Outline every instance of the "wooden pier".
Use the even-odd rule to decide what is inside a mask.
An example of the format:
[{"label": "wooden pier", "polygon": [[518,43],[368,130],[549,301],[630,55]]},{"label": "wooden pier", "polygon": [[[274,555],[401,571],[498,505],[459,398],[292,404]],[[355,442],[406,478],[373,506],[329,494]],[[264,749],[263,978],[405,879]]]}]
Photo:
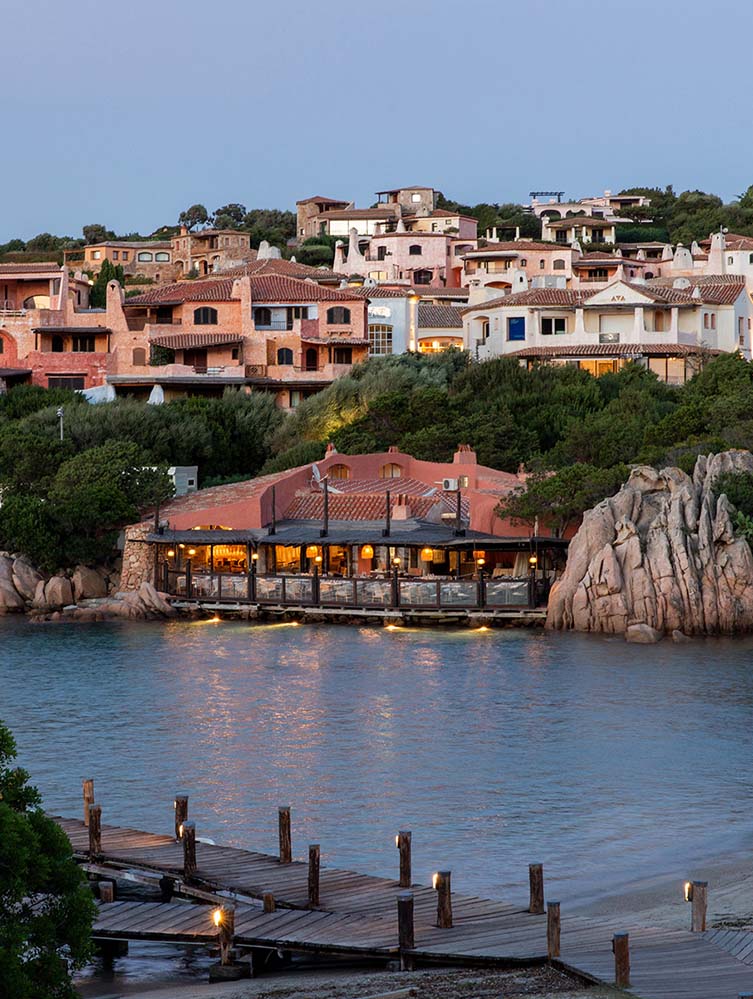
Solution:
[{"label": "wooden pier", "polygon": [[[77,858],[95,877],[167,880],[172,892],[201,900],[189,905],[185,901],[155,902],[117,901],[101,903],[93,934],[100,940],[157,940],[206,945],[217,944],[218,930],[212,919],[219,905],[234,905],[233,945],[240,949],[325,954],[399,962],[408,969],[418,963],[509,966],[553,963],[588,981],[609,986],[620,980],[629,993],[644,999],[734,999],[753,990],[753,933],[743,930],[698,932],[645,928],[571,916],[552,900],[542,906],[540,865],[532,865],[530,908],[451,891],[449,872],[437,872],[434,887],[410,884],[410,836],[403,831],[396,838],[396,869],[402,876],[391,880],[318,865],[318,847],[310,847],[310,863],[245,850],[196,842],[192,823],[184,822],[183,839],[99,823],[98,806],[90,803],[86,807],[95,819],[94,828],[76,819],[55,819],[69,837]],[[286,850],[287,809],[280,809],[281,846]]]}]

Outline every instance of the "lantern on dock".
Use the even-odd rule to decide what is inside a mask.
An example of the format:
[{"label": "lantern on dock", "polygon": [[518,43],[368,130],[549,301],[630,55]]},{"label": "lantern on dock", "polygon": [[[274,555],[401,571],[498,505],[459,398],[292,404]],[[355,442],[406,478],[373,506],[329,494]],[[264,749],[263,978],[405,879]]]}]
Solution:
[{"label": "lantern on dock", "polygon": [[685,902],[693,902],[693,882],[688,881],[684,883],[684,898]]},{"label": "lantern on dock", "polygon": [[215,926],[219,927],[222,921],[222,911],[219,907],[213,911],[212,916]]}]

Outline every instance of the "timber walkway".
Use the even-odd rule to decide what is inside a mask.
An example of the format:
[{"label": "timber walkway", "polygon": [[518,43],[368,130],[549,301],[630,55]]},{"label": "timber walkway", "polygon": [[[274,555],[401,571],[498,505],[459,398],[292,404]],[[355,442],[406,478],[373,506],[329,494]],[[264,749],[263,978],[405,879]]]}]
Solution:
[{"label": "timber walkway", "polygon": [[[399,957],[408,964],[418,961],[451,964],[531,965],[548,961],[575,972],[589,982],[610,985],[616,981],[612,939],[614,929],[629,931],[631,973],[629,993],[644,999],[734,999],[753,990],[753,933],[744,930],[696,932],[615,926],[614,922],[564,915],[560,925],[558,903],[549,903],[549,914],[533,914],[517,905],[451,892],[451,926],[438,926],[438,890],[412,884],[413,938],[409,947],[399,945],[397,909],[407,889],[397,881],[319,866],[316,847],[318,905],[310,905],[312,863],[282,862],[277,856],[197,842],[194,870],[184,878],[185,844],[173,837],[106,825],[98,826],[99,848],[92,857],[90,829],[80,820],[56,818],[70,840],[77,858],[100,877],[116,878],[134,870],[170,878],[177,892],[213,901],[213,905],[178,902],[111,902],[100,905],[94,937],[113,940],[155,940],[212,945],[219,935],[212,918],[218,904],[235,899],[234,946],[390,960]],[[273,895],[275,910],[266,912],[262,900]]]}]

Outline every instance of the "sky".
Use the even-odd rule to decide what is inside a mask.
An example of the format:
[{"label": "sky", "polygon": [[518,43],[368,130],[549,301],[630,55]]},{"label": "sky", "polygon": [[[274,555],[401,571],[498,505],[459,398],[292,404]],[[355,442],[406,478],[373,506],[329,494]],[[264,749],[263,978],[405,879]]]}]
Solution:
[{"label": "sky", "polygon": [[753,129],[751,125],[753,3],[747,0],[376,0],[128,0],[106,4],[99,0],[4,0],[0,104],[2,123],[0,241],[46,232],[79,236],[83,224],[101,223],[118,232],[151,232],[197,201],[211,210],[233,200],[250,207],[294,209],[295,200],[316,194],[372,204],[379,189],[422,184],[464,203],[526,201],[529,190],[563,190],[573,198],[638,185],[710,190],[730,201],[753,183]]}]

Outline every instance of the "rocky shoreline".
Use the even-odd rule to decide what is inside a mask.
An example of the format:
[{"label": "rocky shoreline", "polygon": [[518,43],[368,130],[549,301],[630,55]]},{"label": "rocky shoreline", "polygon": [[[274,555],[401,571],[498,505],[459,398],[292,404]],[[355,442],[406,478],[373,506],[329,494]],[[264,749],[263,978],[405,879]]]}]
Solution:
[{"label": "rocky shoreline", "polygon": [[698,457],[692,478],[676,466],[658,470],[648,466],[635,467],[619,492],[585,513],[581,526],[570,545],[566,570],[551,590],[546,626],[553,629],[622,634],[628,640],[649,644],[671,635],[674,640],[685,641],[689,636],[732,635],[753,632],[753,552],[745,539],[736,535],[732,520],[733,510],[725,495],[716,495],[715,484],[720,475],[732,472],[753,474],[753,455],[747,451],[730,451]]},{"label": "rocky shoreline", "polygon": [[119,589],[120,576],[116,569],[95,568],[79,565],[73,571],[46,576],[40,572],[23,556],[0,552],[0,615],[12,613],[25,613],[34,621],[54,621],[63,620],[96,621],[131,619],[151,620],[173,617],[176,613],[164,595],[159,593],[151,583],[145,582],[135,591],[123,591]]}]

